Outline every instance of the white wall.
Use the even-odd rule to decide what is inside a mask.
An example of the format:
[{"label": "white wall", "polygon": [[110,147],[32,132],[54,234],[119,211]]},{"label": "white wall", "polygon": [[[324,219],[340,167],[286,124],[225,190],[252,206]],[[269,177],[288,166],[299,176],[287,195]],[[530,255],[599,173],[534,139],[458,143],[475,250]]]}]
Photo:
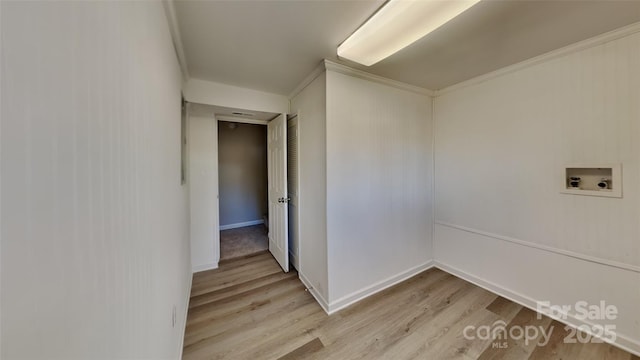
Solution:
[{"label": "white wall", "polygon": [[[2,244],[1,275],[1,338],[3,359],[175,359],[180,356],[190,281],[186,187],[180,185],[180,106],[181,76],[161,2],[1,2],[1,7],[2,80],[1,165],[2,178],[1,229]],[[177,325],[172,326],[173,306],[177,308]]]},{"label": "white wall", "polygon": [[277,113],[288,113],[289,107],[289,100],[286,96],[214,82],[190,78],[183,88],[185,99],[190,102],[219,106],[258,111]]},{"label": "white wall", "polygon": [[299,274],[308,287],[312,287],[311,291],[325,309],[328,305],[328,285],[326,219],[327,214],[326,203],[326,74],[322,73],[291,100],[291,113],[298,113],[299,149],[299,236],[300,242],[297,246],[300,266]]},{"label": "white wall", "polygon": [[378,82],[359,78],[333,71],[327,71],[327,238],[328,244],[329,298],[331,310],[338,309],[391,284],[423,270],[432,264],[431,244],[432,226],[432,140],[431,100],[428,96]]},{"label": "white wall", "polygon": [[187,145],[189,154],[188,173],[190,209],[191,259],[193,272],[217,268],[220,256],[219,243],[218,186],[218,164],[217,160],[218,144],[218,126],[216,118],[196,117],[190,116],[188,120],[188,134]]},{"label": "white wall", "polygon": [[[560,305],[571,305],[582,299],[596,304],[600,299],[618,307],[620,315],[616,322],[620,345],[640,352],[640,220],[640,33],[632,34],[616,40],[584,48],[580,46],[564,55],[533,62],[533,65],[511,70],[445,92],[435,100],[436,162],[436,204],[435,259],[447,268],[526,304],[535,304],[535,300],[547,300]],[[563,166],[569,163],[623,163],[623,199],[560,194]]]},{"label": "white wall", "polygon": [[263,125],[247,124],[237,124],[236,128],[228,128],[230,123],[221,121],[218,125],[218,153],[220,226],[225,226],[242,224],[250,222],[262,221],[264,215],[268,210],[267,182],[267,127]]}]

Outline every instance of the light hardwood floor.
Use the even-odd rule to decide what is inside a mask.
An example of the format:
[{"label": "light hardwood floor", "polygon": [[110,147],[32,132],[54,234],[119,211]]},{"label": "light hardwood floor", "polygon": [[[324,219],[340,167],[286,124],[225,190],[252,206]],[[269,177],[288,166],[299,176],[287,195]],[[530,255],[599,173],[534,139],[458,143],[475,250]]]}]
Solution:
[{"label": "light hardwood floor", "polygon": [[[193,284],[184,343],[183,359],[448,359],[612,359],[639,360],[639,358],[607,344],[565,344],[563,340],[567,334],[564,325],[545,317],[538,320],[534,312],[445,272],[435,269],[428,270],[328,317],[300,282],[295,271],[285,274],[267,251],[255,255],[221,262],[219,269],[194,274]],[[532,325],[546,329],[555,327],[547,346],[537,346],[536,341],[512,340],[500,341],[464,339],[463,330],[469,325],[491,325],[500,320],[505,321],[507,329],[517,325]]]}]

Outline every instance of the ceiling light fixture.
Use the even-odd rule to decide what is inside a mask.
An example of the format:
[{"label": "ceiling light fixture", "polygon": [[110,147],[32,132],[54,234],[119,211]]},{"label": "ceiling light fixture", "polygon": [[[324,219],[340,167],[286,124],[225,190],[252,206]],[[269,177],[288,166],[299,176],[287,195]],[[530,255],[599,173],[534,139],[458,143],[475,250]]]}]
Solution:
[{"label": "ceiling light fixture", "polygon": [[338,47],[337,56],[365,65],[370,66],[380,61],[404,48],[430,33],[476,4],[481,0],[389,0],[370,18]]}]

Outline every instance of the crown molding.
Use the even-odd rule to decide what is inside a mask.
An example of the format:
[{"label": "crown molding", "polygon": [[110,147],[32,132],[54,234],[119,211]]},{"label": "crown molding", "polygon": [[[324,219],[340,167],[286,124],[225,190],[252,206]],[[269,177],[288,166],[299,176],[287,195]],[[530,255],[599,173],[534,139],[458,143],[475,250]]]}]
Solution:
[{"label": "crown molding", "polygon": [[356,69],[325,59],[323,62],[326,70],[344,74],[354,77],[375,82],[420,94],[428,96],[434,96],[435,92],[432,90],[424,88],[376,75],[360,70]]},{"label": "crown molding", "polygon": [[434,96],[435,92],[434,91],[405,83],[376,75],[372,74],[337,63],[330,60],[324,59],[310,74],[306,76],[294,90],[288,96],[290,100],[297,95],[307,86],[319,76],[326,71],[330,71],[343,74],[354,77],[375,82],[420,94],[428,96]]},{"label": "crown molding", "polygon": [[167,20],[175,51],[179,65],[180,66],[183,78],[183,82],[189,81],[189,75],[187,66],[187,62],[182,42],[176,14],[175,9],[174,0],[163,0],[162,2]]},{"label": "crown molding", "polygon": [[633,34],[640,32],[640,21],[621,28],[560,48],[535,57],[476,77],[450,86],[436,91],[434,95],[436,97],[467,87],[482,83],[492,79],[506,75],[544,62],[583,50],[601,45]]},{"label": "crown molding", "polygon": [[323,61],[308,75],[302,80],[299,84],[288,96],[289,99],[293,99],[297,95],[305,88],[315,80],[320,75],[326,71],[325,66]]}]

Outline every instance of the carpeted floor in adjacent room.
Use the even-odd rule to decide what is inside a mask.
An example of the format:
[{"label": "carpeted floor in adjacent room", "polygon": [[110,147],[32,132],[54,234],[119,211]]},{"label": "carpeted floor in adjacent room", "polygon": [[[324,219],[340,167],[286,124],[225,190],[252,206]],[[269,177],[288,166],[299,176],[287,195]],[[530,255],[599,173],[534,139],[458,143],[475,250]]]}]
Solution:
[{"label": "carpeted floor in adjacent room", "polygon": [[226,260],[256,253],[268,249],[268,235],[267,228],[262,224],[251,226],[220,231],[220,242],[221,260]]}]

